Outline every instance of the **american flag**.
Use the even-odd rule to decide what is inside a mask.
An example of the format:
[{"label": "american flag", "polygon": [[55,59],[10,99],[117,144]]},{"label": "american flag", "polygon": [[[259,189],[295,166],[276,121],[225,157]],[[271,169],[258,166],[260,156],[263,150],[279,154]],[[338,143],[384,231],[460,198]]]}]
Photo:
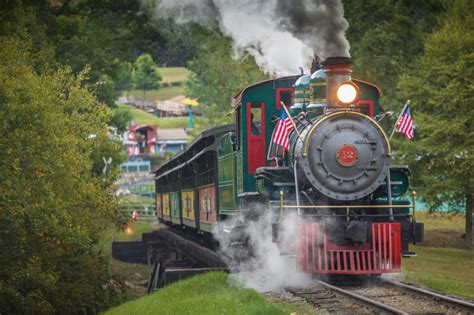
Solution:
[{"label": "american flag", "polygon": [[280,117],[273,134],[272,141],[273,142],[285,148],[286,151],[290,150],[289,149],[289,131],[290,131],[294,128],[292,123],[282,105],[282,107],[280,111]]},{"label": "american flag", "polygon": [[398,121],[396,127],[396,131],[404,134],[407,139],[409,140],[413,138],[414,136],[413,127],[413,123],[411,115],[409,106],[406,106],[406,107],[402,115]]}]

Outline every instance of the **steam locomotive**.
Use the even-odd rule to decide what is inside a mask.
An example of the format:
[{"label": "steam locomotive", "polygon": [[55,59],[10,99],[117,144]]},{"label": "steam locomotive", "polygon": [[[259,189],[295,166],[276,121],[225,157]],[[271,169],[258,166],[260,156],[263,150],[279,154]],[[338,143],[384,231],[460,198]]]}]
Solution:
[{"label": "steam locomotive", "polygon": [[[272,235],[275,242],[282,243],[285,218],[292,215],[297,217],[296,241],[285,248],[284,252],[296,256],[297,270],[311,274],[380,274],[400,271],[402,256],[414,256],[409,250],[409,244],[423,241],[424,225],[415,221],[415,192],[407,200],[410,170],[405,166],[391,165],[391,147],[385,132],[377,120],[385,115],[379,104],[380,91],[375,85],[352,78],[352,61],[344,57],[330,57],[320,65],[313,64],[312,74],[284,77],[262,81],[242,89],[231,101],[235,124],[217,127],[203,132],[183,151],[156,170],[156,203],[159,220],[168,224],[191,230],[203,236],[215,234],[217,224],[239,215],[250,218],[267,208],[272,210]],[[282,106],[292,119],[294,127],[289,133],[289,150],[273,143],[272,139]],[[266,205],[255,210],[254,204]]]}]

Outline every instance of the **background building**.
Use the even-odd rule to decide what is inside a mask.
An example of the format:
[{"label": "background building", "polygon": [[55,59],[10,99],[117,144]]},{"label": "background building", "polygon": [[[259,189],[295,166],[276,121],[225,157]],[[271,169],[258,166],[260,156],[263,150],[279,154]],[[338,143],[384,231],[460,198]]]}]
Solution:
[{"label": "background building", "polygon": [[161,129],[154,125],[142,125],[134,126],[132,125],[123,135],[123,143],[126,147],[126,153],[128,157],[139,155],[156,154],[163,155],[167,152],[176,153],[184,149],[187,143],[187,131],[183,128]]}]

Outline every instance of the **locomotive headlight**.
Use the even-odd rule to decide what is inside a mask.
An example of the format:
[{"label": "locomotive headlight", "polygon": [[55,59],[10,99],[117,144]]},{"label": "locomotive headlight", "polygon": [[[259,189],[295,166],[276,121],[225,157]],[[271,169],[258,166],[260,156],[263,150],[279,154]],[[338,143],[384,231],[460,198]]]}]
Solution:
[{"label": "locomotive headlight", "polygon": [[352,82],[343,82],[338,86],[336,92],[337,101],[344,105],[349,105],[354,103],[358,100],[359,96],[359,90],[357,86]]}]

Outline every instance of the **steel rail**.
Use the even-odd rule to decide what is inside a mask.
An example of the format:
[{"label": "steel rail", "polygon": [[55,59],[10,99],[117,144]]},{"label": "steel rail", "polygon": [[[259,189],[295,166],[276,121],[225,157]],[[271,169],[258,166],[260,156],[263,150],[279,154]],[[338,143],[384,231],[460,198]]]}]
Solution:
[{"label": "steel rail", "polygon": [[337,292],[352,298],[363,302],[363,303],[389,313],[394,314],[409,314],[406,312],[398,309],[384,304],[369,298],[363,296],[343,289],[319,280],[316,280],[317,283]]},{"label": "steel rail", "polygon": [[474,303],[472,303],[443,295],[410,285],[399,282],[383,279],[379,279],[384,283],[390,284],[390,285],[410,291],[418,293],[422,295],[441,300],[450,304],[454,306],[459,307],[468,311],[474,313]]}]

